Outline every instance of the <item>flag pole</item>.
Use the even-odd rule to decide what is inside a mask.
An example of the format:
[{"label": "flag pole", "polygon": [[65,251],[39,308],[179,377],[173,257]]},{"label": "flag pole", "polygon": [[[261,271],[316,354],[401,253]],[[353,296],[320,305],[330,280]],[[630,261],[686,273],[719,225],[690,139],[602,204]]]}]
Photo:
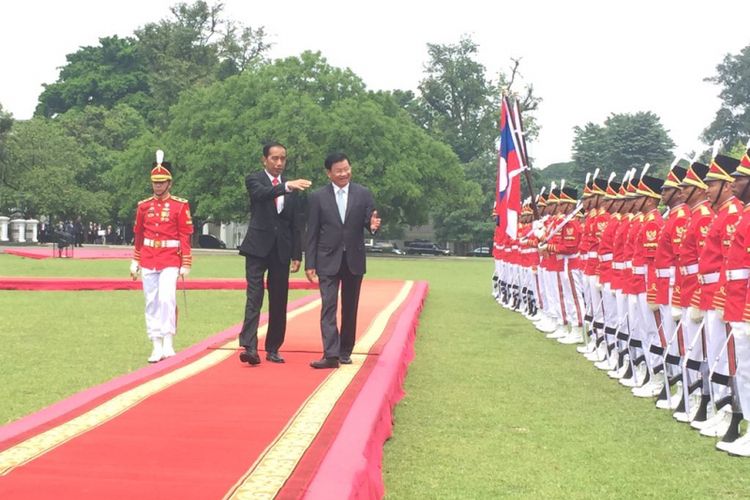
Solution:
[{"label": "flag pole", "polygon": [[[513,128],[513,132],[516,136],[516,140],[521,146],[522,156],[524,168],[523,169],[524,174],[531,199],[530,203],[535,220],[539,219],[540,217],[536,202],[532,180],[530,175],[531,165],[528,158],[525,137],[523,131],[523,125],[520,107],[516,98],[513,102],[513,113],[512,117],[517,119],[517,123]],[[503,95],[506,99],[508,95],[507,89],[503,89]]]}]

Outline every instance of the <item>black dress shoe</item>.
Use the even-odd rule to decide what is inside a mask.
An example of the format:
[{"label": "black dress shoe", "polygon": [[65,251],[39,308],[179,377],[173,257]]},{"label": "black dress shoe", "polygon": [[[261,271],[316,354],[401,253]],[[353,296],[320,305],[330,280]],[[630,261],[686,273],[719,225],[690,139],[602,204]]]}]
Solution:
[{"label": "black dress shoe", "polygon": [[352,364],[352,360],[350,356],[346,355],[342,355],[339,359],[339,363],[349,365],[347,364]]},{"label": "black dress shoe", "polygon": [[310,366],[317,369],[338,368],[339,366],[339,360],[336,358],[322,358],[322,359],[310,362]]},{"label": "black dress shoe", "polygon": [[268,352],[266,355],[266,360],[270,361],[274,363],[285,363],[285,360],[278,353],[274,352]]},{"label": "black dress shoe", "polygon": [[255,365],[260,364],[261,361],[259,356],[256,351],[246,349],[245,351],[241,352],[239,357],[241,362],[245,362],[251,365]]}]

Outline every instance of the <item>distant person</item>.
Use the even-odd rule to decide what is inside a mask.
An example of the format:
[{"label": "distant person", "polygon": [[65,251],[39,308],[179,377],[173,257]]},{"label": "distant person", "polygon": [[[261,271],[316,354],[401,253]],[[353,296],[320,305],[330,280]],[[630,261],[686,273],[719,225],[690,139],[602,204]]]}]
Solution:
[{"label": "distant person", "polygon": [[163,162],[163,152],[157,151],[157,161],[151,171],[152,196],[138,203],[134,227],[134,253],[130,268],[131,275],[135,280],[141,272],[146,305],[145,314],[147,334],[153,345],[153,350],[147,361],[153,363],[175,355],[173,344],[173,337],[176,332],[176,290],[178,277],[189,275],[192,262],[191,247],[191,236],[194,230],[188,200],[170,195],[172,177],[168,162]]},{"label": "distant person", "polygon": [[[351,355],[355,342],[358,305],[362,280],[366,270],[366,257],[364,241],[364,229],[373,234],[379,229],[381,221],[374,207],[373,196],[368,189],[351,181],[351,167],[347,156],[342,153],[334,153],[325,158],[325,167],[331,183],[311,194],[309,201],[305,271],[309,281],[318,281],[322,301],[320,322],[323,345],[323,358],[309,363],[314,369],[337,368],[340,364],[352,364]],[[337,328],[337,316],[339,287],[341,291],[341,328]]]},{"label": "distant person", "polygon": [[80,216],[78,216],[75,221],[73,225],[75,242],[75,246],[82,247],[84,240],[84,227]]},{"label": "distant person", "polygon": [[250,219],[246,235],[238,250],[245,258],[245,272],[247,281],[245,315],[239,338],[240,346],[244,349],[240,354],[240,360],[251,365],[259,364],[257,331],[264,292],[264,276],[266,272],[269,300],[269,321],[265,340],[266,360],[276,363],[285,363],[279,352],[285,337],[289,273],[299,271],[302,257],[301,248],[301,205],[296,191],[303,191],[311,185],[310,181],[303,179],[287,180],[283,175],[287,159],[286,147],[276,141],[264,145],[261,160],[264,168],[246,177],[245,184],[250,201]]}]

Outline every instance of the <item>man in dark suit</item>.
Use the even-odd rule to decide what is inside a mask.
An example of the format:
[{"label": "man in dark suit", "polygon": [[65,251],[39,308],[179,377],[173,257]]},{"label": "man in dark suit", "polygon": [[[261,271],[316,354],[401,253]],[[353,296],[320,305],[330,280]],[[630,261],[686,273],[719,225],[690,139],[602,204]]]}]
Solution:
[{"label": "man in dark suit", "polygon": [[[318,279],[322,302],[321,313],[321,330],[324,350],[323,358],[310,363],[313,368],[337,368],[339,363],[350,364],[356,336],[356,321],[361,284],[366,268],[364,229],[374,234],[380,226],[381,221],[374,207],[373,196],[367,188],[351,182],[351,167],[347,156],[342,153],[333,153],[326,158],[325,167],[331,183],[310,195],[307,232],[308,238],[305,262],[306,277],[312,282]],[[342,314],[341,329],[337,328],[337,316],[339,287],[341,287]]]},{"label": "man in dark suit", "polygon": [[285,363],[279,352],[285,336],[289,273],[299,271],[301,260],[301,205],[296,191],[302,191],[312,184],[306,179],[288,180],[282,175],[286,164],[286,148],[279,142],[264,144],[262,160],[265,169],[247,176],[245,182],[249,196],[251,215],[246,236],[239,248],[240,254],[244,256],[247,283],[245,315],[239,339],[240,346],[245,349],[240,353],[240,360],[254,366],[261,362],[257,350],[257,332],[264,291],[263,277],[266,271],[269,300],[269,319],[265,343],[266,359],[275,363]]}]

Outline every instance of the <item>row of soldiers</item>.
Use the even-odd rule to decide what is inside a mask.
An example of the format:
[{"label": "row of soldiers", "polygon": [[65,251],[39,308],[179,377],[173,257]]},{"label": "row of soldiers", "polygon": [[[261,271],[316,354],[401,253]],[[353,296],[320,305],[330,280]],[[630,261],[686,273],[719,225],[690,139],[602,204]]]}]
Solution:
[{"label": "row of soldiers", "polygon": [[689,424],[704,436],[720,437],[716,448],[736,456],[750,456],[750,433],[740,433],[743,418],[750,420],[750,303],[748,299],[750,268],[750,146],[741,160],[716,153],[708,166],[694,160],[686,169],[674,164],[664,179],[649,175],[647,166],[639,175],[631,169],[619,183],[613,174],[607,179],[588,175],[580,201],[577,190],[562,183],[537,197],[538,219],[527,204],[522,211],[515,240],[503,234],[495,234],[493,294],[501,305],[525,314],[549,338],[564,344],[580,344],[576,350],[639,397],[656,398],[656,407],[672,411],[675,419]]}]

